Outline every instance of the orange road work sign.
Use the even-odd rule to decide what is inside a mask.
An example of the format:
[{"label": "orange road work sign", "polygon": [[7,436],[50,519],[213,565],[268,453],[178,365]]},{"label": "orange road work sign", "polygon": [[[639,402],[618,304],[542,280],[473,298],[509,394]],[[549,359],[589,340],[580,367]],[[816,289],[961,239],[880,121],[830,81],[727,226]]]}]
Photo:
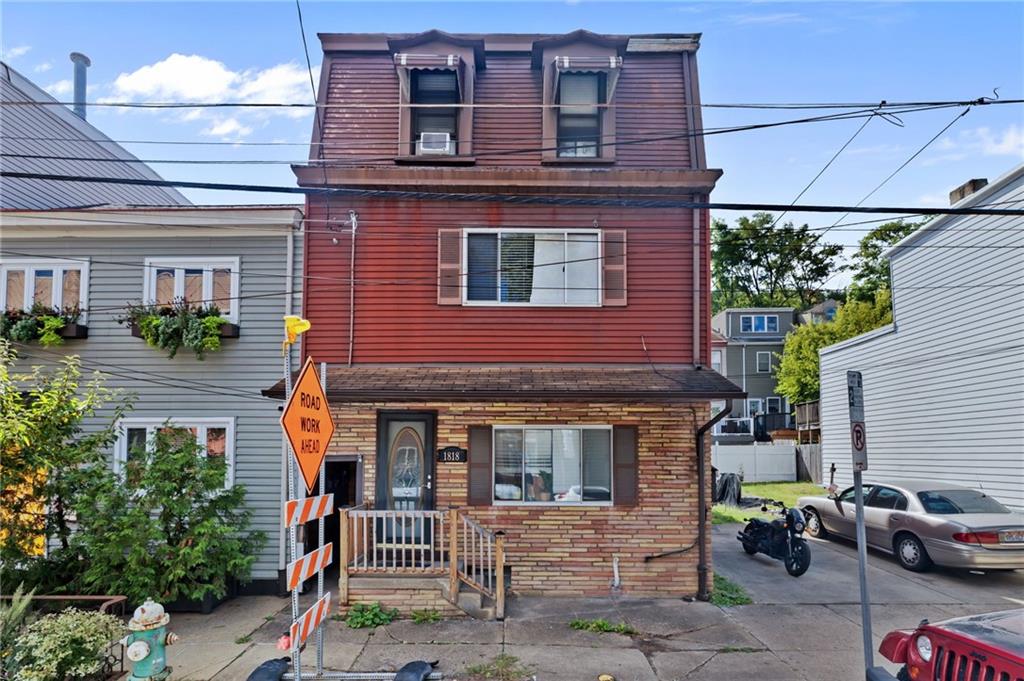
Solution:
[{"label": "orange road work sign", "polygon": [[335,429],[335,425],[329,409],[326,395],[321,385],[312,359],[308,357],[281,417],[281,425],[290,443],[293,454],[298,464],[305,483],[307,492],[311,492]]}]

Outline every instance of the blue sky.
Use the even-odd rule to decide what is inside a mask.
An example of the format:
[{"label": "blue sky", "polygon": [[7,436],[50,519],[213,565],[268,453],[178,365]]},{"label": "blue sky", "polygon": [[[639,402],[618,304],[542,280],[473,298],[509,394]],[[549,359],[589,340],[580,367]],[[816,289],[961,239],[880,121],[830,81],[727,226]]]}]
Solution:
[{"label": "blue sky", "polygon": [[[701,32],[700,82],[704,103],[948,100],[991,96],[994,87],[1002,98],[1024,98],[1024,3],[880,2],[837,3],[675,2],[392,3],[304,2],[303,13],[315,70],[321,60],[316,32],[417,31],[434,28],[455,32],[564,32],[578,28],[615,33]],[[311,91],[293,2],[170,3],[6,2],[2,6],[2,58],[60,98],[69,98],[70,51],[82,51],[92,58],[90,100],[310,101]],[[709,137],[706,143],[710,165],[725,170],[715,200],[789,203],[862,122],[841,121]],[[995,178],[1024,159],[1024,105],[976,107],[866,204],[940,206],[951,188],[972,177]],[[308,142],[312,115],[307,111],[270,114],[258,111],[155,112],[92,108],[89,120],[117,140],[167,140]],[[801,201],[809,203],[855,203],[956,115],[954,110],[907,114],[903,128],[875,119]],[[222,159],[297,160],[306,157],[306,147],[175,146],[124,144],[142,159]],[[295,181],[287,165],[233,166],[190,166],[154,165],[167,178],[293,185]],[[703,115],[707,128],[792,118],[793,113],[709,109]],[[189,191],[195,202],[290,202],[294,197]],[[791,219],[829,225],[835,217],[792,214]],[[833,232],[837,241],[854,244],[860,232]],[[737,215],[719,211],[718,216],[732,220]]]}]

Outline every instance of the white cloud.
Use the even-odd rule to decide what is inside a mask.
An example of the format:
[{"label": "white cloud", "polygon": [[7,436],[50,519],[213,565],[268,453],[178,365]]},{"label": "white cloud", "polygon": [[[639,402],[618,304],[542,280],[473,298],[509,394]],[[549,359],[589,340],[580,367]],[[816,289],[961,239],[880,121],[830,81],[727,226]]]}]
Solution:
[{"label": "white cloud", "polygon": [[176,53],[163,60],[140,68],[133,72],[120,74],[113,83],[114,96],[132,100],[213,102],[224,100],[233,90],[239,78],[239,74],[230,70],[221,62],[196,55],[184,55]]},{"label": "white cloud", "polygon": [[69,79],[65,79],[47,85],[44,89],[53,96],[59,98],[59,97],[71,94],[73,90],[73,81]]},{"label": "white cloud", "polygon": [[922,161],[922,166],[932,166],[947,162],[961,161],[973,155],[991,156],[1014,156],[1024,160],[1024,128],[1015,123],[996,133],[986,126],[962,131],[954,137],[950,135],[939,140],[933,148],[941,153],[931,155]]},{"label": "white cloud", "polygon": [[39,64],[34,67],[34,72],[39,73],[44,73],[54,68],[51,62],[47,61]]},{"label": "white cloud", "polygon": [[0,56],[5,61],[13,61],[26,54],[32,49],[30,45],[20,45],[4,50]]},{"label": "white cloud", "polygon": [[202,134],[210,136],[239,138],[244,137],[252,133],[253,129],[251,127],[241,124],[237,119],[232,117],[220,121],[202,131]]}]

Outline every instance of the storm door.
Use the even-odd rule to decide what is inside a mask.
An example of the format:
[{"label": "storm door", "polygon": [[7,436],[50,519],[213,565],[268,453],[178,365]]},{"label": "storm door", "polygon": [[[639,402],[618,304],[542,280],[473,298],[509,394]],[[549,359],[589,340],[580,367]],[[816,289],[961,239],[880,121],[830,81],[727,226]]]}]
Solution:
[{"label": "storm door", "polygon": [[434,510],[434,482],[435,414],[423,412],[382,412],[378,415],[376,508],[397,511],[379,521],[377,530],[378,546],[389,545],[394,548],[413,550],[431,542],[430,523],[425,520],[422,511]]}]

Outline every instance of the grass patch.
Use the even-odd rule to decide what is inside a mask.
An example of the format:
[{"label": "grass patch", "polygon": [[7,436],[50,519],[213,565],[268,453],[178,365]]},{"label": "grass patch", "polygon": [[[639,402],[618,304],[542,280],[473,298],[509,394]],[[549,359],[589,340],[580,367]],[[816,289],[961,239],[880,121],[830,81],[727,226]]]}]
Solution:
[{"label": "grass patch", "polygon": [[518,658],[505,654],[501,654],[489,662],[469,667],[465,670],[469,677],[469,681],[524,681],[532,675],[532,670],[520,664]]},{"label": "grass patch", "polygon": [[634,635],[639,632],[625,622],[614,624],[604,619],[595,619],[591,620],[583,619],[573,619],[569,625],[571,629],[582,631],[586,631],[600,633],[616,633],[626,635]]},{"label": "grass patch", "polygon": [[[802,496],[825,496],[826,490],[817,484],[806,482],[773,482],[744,484],[742,490],[744,497],[763,497],[781,501],[789,507],[795,505],[797,499]],[[762,514],[758,507],[742,509],[717,503],[712,510],[712,524],[743,523],[750,517],[769,517],[769,514]]]},{"label": "grass patch", "polygon": [[442,618],[440,612],[432,609],[426,610],[414,610],[411,612],[411,616],[413,623],[418,625],[423,624],[431,624],[439,622]]},{"label": "grass patch", "polygon": [[250,643],[252,639],[251,635],[245,635],[235,639],[236,644],[242,645]]},{"label": "grass patch", "polygon": [[713,590],[710,601],[715,605],[725,607],[752,604],[753,602],[749,595],[743,587],[716,573],[713,582]]}]

